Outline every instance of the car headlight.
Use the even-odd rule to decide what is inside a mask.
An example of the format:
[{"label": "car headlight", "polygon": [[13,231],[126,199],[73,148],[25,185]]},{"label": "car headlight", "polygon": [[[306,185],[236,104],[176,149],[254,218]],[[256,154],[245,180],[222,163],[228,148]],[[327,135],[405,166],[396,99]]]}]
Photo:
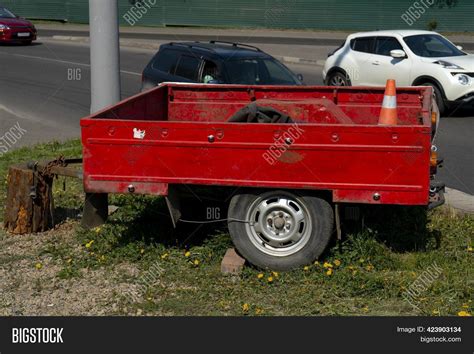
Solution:
[{"label": "car headlight", "polygon": [[470,83],[470,79],[469,76],[462,74],[461,75],[457,75],[457,78],[460,84],[463,85],[467,85]]},{"label": "car headlight", "polygon": [[0,30],[9,29],[11,29],[6,25],[0,24]]},{"label": "car headlight", "polygon": [[434,64],[436,64],[440,65],[444,68],[449,69],[464,70],[463,68],[455,64],[442,60],[439,60],[434,62]]}]

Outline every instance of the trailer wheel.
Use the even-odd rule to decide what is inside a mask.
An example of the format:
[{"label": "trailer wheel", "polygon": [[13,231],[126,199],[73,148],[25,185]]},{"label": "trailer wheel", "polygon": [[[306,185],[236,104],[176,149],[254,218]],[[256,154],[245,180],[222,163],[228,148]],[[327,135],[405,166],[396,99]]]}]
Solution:
[{"label": "trailer wheel", "polygon": [[228,215],[229,220],[228,224],[230,233],[236,248],[242,256],[255,266],[277,270],[288,270],[311,263],[320,256],[326,247],[332,234],[334,219],[332,207],[324,200],[310,195],[284,191],[273,191],[261,193],[249,192],[234,196],[230,203]]}]

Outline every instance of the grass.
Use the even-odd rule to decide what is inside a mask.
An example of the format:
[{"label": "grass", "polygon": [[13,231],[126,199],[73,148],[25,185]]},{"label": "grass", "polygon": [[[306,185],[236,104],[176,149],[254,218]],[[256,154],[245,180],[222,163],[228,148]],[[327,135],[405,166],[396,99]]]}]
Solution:
[{"label": "grass", "polygon": [[[86,231],[75,224],[73,243],[63,243],[60,239],[43,244],[39,254],[59,265],[58,278],[72,281],[86,278],[89,270],[102,269],[110,273],[120,265],[131,264],[139,270],[137,275],[123,275],[134,292],[117,294],[114,300],[120,305],[114,314],[139,313],[153,315],[295,315],[299,316],[324,315],[456,315],[462,311],[472,314],[474,217],[460,216],[444,208],[427,213],[419,208],[383,207],[363,209],[364,223],[346,222],[344,226],[346,235],[342,241],[333,243],[319,262],[291,272],[279,273],[264,271],[247,266],[240,276],[223,276],[220,272],[220,262],[227,248],[232,247],[225,225],[199,226],[182,224],[175,230],[171,226],[163,199],[147,196],[111,196],[111,203],[120,207],[104,226]],[[11,152],[3,156],[0,165],[0,175],[5,176],[9,164],[24,160],[51,158],[58,155],[77,156],[81,153],[78,140],[63,144],[54,143]],[[71,188],[63,192],[61,182],[55,188],[56,206],[66,209],[81,207],[82,193],[78,182],[72,182]],[[442,270],[411,303],[403,297],[407,290],[426,270],[435,267]],[[0,195],[4,199],[5,186],[1,186]]]}]

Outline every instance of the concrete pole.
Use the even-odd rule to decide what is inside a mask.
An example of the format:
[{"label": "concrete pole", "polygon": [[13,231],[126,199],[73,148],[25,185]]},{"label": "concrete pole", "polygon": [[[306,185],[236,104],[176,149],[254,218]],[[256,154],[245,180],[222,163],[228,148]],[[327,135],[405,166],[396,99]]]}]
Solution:
[{"label": "concrete pole", "polygon": [[90,35],[91,75],[91,114],[120,101],[120,56],[119,37],[118,14],[118,5],[117,0],[89,0]]},{"label": "concrete pole", "polygon": [[[118,10],[118,0],[89,0],[90,49],[91,73],[91,113],[96,112],[106,107],[114,104],[120,101],[121,96],[120,81],[120,58],[119,35]],[[108,212],[108,194],[91,194],[87,193],[85,202],[82,225],[87,228],[92,228],[101,225],[107,220]]]}]

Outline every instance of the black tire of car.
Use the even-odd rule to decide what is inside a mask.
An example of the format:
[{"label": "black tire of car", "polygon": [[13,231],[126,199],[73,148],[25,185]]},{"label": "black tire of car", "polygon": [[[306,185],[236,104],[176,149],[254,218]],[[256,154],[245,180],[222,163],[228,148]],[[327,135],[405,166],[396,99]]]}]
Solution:
[{"label": "black tire of car", "polygon": [[[342,72],[338,71],[331,73],[328,78],[327,83],[328,86],[351,86],[351,82],[348,76]],[[336,82],[338,82],[341,84],[336,84]]]},{"label": "black tire of car", "polygon": [[31,45],[33,41],[26,41],[22,43],[25,45]]},{"label": "black tire of car", "polygon": [[447,109],[441,90],[439,89],[437,85],[430,82],[426,82],[426,83],[421,84],[418,86],[429,86],[433,87],[434,96],[440,113],[440,116],[442,116],[446,113]]},{"label": "black tire of car", "polygon": [[[333,209],[329,203],[323,199],[313,196],[306,192],[288,191],[276,191],[264,192],[248,191],[234,196],[230,203],[228,213],[228,225],[230,234],[237,251],[250,263],[260,268],[273,270],[286,271],[309,264],[316,260],[325,250],[332,236],[334,224],[334,213]],[[278,196],[296,200],[299,205],[307,211],[311,226],[309,236],[304,246],[293,254],[282,256],[270,255],[262,251],[255,246],[250,230],[249,213],[253,205],[261,200]]]}]

